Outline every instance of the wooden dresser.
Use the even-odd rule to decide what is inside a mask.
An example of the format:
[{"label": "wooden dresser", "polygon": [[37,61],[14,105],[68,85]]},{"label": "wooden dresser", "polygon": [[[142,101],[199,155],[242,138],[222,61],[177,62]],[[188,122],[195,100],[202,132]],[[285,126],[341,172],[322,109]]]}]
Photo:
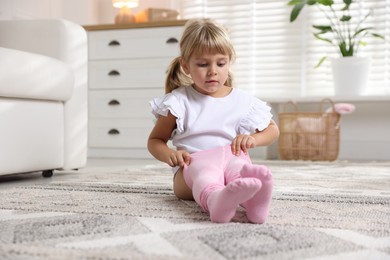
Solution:
[{"label": "wooden dresser", "polygon": [[151,158],[146,147],[147,139],[154,123],[149,104],[149,100],[163,95],[166,71],[173,58],[179,56],[179,42],[185,21],[166,21],[149,23],[120,25],[107,25],[85,26],[88,34],[89,60],[89,139],[88,156],[98,158]]}]

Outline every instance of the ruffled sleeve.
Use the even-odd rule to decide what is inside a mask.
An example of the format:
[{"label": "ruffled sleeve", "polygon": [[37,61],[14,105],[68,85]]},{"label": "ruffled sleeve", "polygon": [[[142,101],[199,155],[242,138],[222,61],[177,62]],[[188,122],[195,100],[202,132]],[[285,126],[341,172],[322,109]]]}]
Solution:
[{"label": "ruffled sleeve", "polygon": [[255,132],[257,131],[255,130],[261,131],[265,129],[270,123],[272,118],[271,109],[266,103],[256,98],[254,98],[251,106],[247,115],[241,120],[239,125],[238,128],[238,132],[241,134],[251,134]]},{"label": "ruffled sleeve", "polygon": [[174,94],[170,93],[162,97],[152,99],[149,103],[152,109],[152,111],[153,115],[157,118],[161,115],[166,117],[168,115],[168,111],[174,116],[176,117],[177,131],[182,132],[183,132],[183,129],[184,111],[178,99]]}]

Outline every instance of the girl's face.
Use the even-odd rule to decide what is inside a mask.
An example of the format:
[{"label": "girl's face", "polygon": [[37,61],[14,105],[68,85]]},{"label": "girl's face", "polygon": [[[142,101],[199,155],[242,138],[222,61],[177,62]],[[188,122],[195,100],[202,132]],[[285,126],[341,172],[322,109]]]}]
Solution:
[{"label": "girl's face", "polygon": [[203,94],[208,95],[215,97],[221,97],[226,96],[226,94],[230,92],[230,88],[223,85],[227,81],[230,64],[229,56],[216,53],[211,53],[207,52],[200,55],[194,55],[186,62],[182,60],[182,66],[185,72],[185,73],[189,74],[194,82],[194,88],[199,92]]}]

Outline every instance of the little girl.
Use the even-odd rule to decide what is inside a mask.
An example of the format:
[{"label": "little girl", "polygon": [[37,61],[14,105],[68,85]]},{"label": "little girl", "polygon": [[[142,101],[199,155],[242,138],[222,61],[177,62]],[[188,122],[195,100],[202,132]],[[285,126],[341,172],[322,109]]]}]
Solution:
[{"label": "little girl", "polygon": [[[265,166],[251,164],[247,149],[271,144],[279,135],[278,128],[272,119],[270,108],[265,103],[241,90],[233,87],[230,66],[235,57],[235,51],[225,28],[206,18],[187,21],[180,43],[181,55],[172,62],[166,78],[165,96],[153,99],[150,103],[157,120],[148,140],[148,149],[155,158],[175,168],[174,189],[175,196],[181,199],[194,199],[203,210],[209,213],[212,222],[228,223],[234,216],[238,205],[244,206],[249,221],[253,223],[263,223],[267,216],[272,193],[272,174]],[[166,143],[171,140],[176,149],[171,149]]]}]

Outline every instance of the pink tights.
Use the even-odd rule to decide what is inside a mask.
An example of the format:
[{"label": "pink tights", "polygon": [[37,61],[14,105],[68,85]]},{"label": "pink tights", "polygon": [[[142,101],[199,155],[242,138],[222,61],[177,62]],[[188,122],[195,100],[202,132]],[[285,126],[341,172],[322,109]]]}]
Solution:
[{"label": "pink tights", "polygon": [[184,167],[184,178],[187,184],[191,189],[195,200],[204,210],[210,214],[210,219],[214,222],[224,223],[228,222],[234,217],[238,205],[242,205],[246,209],[246,213],[249,221],[253,223],[264,223],[267,218],[272,195],[272,175],[269,169],[264,166],[252,164],[248,155],[243,154],[236,156],[231,153],[231,145],[220,147],[191,154],[191,161],[190,165]]}]

